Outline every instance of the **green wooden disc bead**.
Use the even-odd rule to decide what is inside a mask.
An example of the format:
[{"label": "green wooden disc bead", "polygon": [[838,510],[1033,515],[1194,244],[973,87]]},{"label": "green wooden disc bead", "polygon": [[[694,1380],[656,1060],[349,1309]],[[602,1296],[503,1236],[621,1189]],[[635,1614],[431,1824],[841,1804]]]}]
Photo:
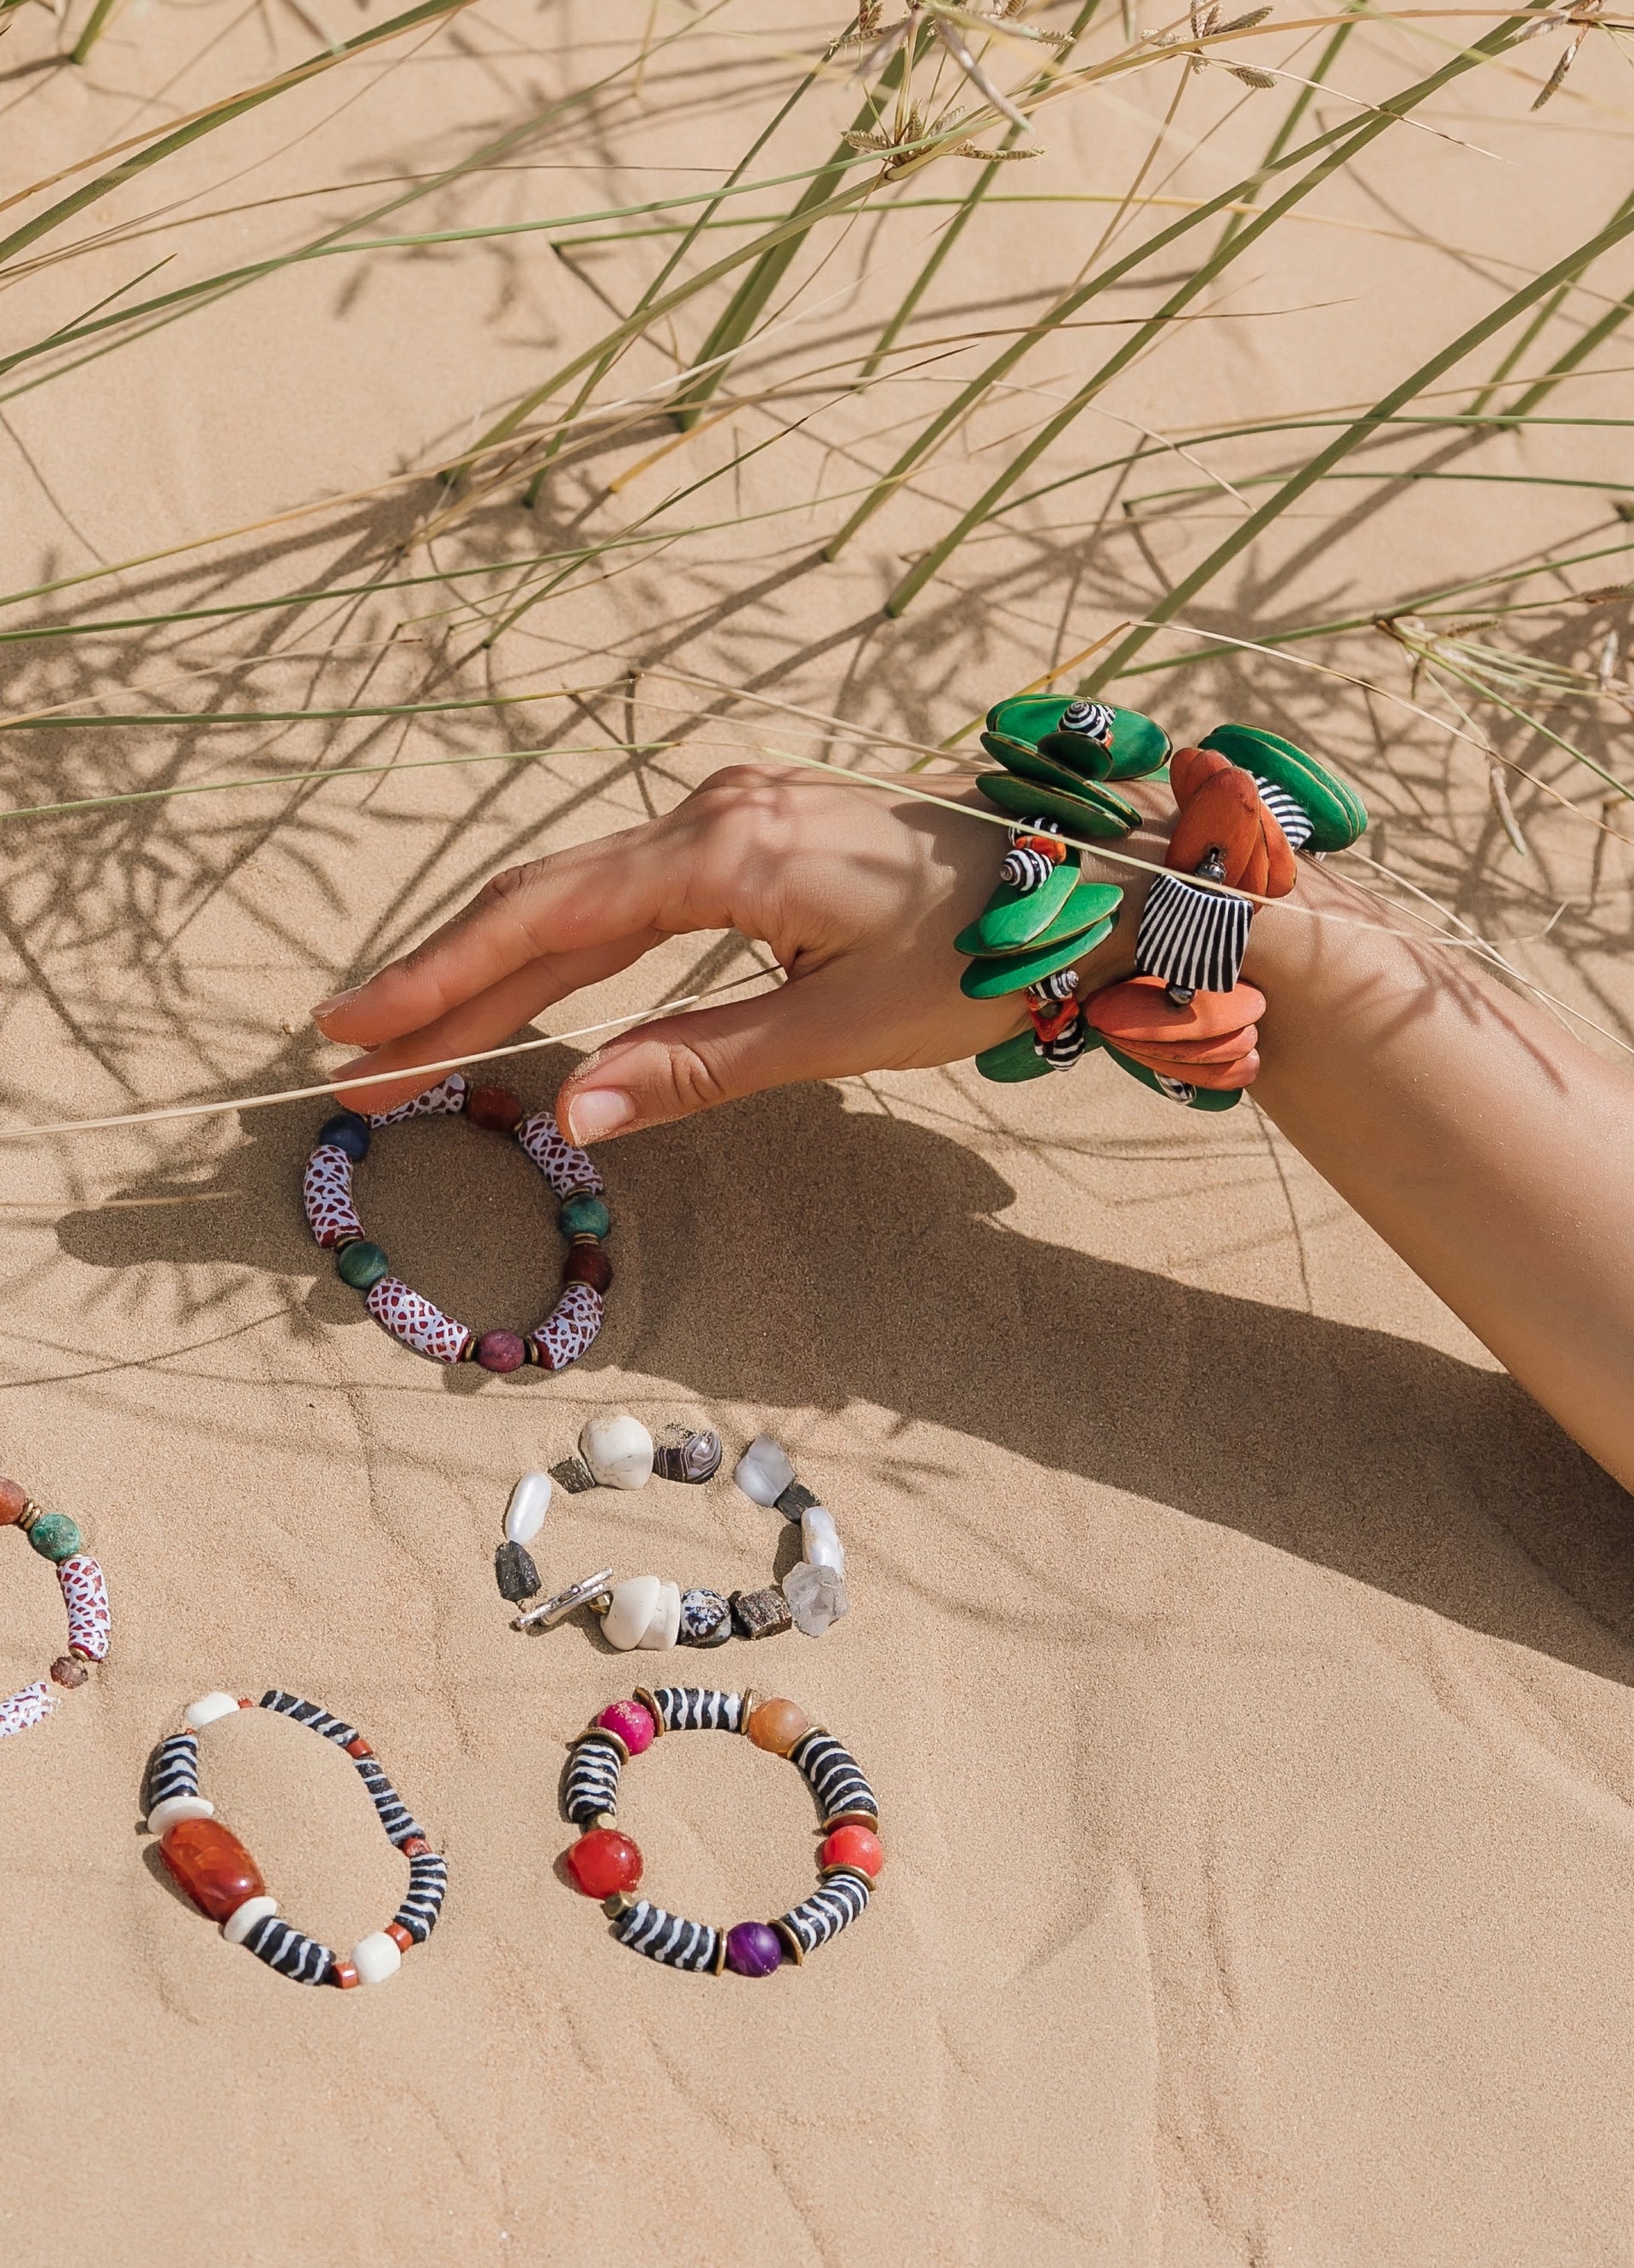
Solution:
[{"label": "green wooden disc bead", "polygon": [[1035,1049],[1034,1035],[1031,1027],[976,1055],[975,1067],[981,1077],[997,1083],[1018,1083],[1049,1074],[1056,1067],[1040,1057]]},{"label": "green wooden disc bead", "polygon": [[988,926],[985,916],[961,933],[955,943],[956,949],[972,959],[1036,951],[1082,937],[1115,915],[1124,893],[1115,885],[1080,881],[1069,895],[1057,914],[1030,939],[1014,946],[994,941],[987,934]]},{"label": "green wooden disc bead", "polygon": [[981,915],[958,934],[955,949],[968,956],[985,952],[1016,950],[1037,936],[1064,908],[1078,883],[1079,873],[1077,857],[1070,853],[1036,889],[1022,890],[1001,882]]},{"label": "green wooden disc bead", "polygon": [[1347,849],[1360,837],[1369,823],[1367,810],[1357,792],[1297,746],[1262,728],[1228,724],[1217,728],[1199,745],[1226,756],[1232,763],[1267,779],[1292,796],[1313,822],[1309,848],[1319,852]]},{"label": "green wooden disc bead", "polygon": [[1082,773],[1017,740],[985,732],[981,736],[984,749],[1014,776],[1036,781],[1070,794],[1078,794],[1097,784]]},{"label": "green wooden disc bead", "polygon": [[1046,733],[1037,744],[1039,755],[1065,767],[1078,777],[1100,781],[1113,776],[1114,758],[1111,747],[1086,734],[1064,729]]},{"label": "green wooden disc bead", "polygon": [[342,1280],[356,1290],[365,1291],[391,1273],[391,1265],[385,1252],[372,1241],[356,1241],[342,1248],[335,1256],[336,1271]]},{"label": "green wooden disc bead", "polygon": [[977,999],[1002,998],[1021,990],[1066,967],[1096,947],[1113,932],[1114,921],[1108,918],[1070,939],[1012,954],[972,960],[961,978],[961,990],[966,997]]},{"label": "green wooden disc bead", "polygon": [[73,1556],[81,1549],[82,1536],[77,1524],[69,1516],[55,1513],[44,1513],[38,1517],[29,1533],[29,1539],[34,1550],[48,1559],[60,1564]]},{"label": "green wooden disc bead", "polygon": [[[1138,712],[1114,706],[1109,765],[1094,775],[1118,780],[1148,777],[1161,769],[1171,751],[1169,737],[1154,720]],[[1062,735],[1063,745],[1056,750],[1041,746],[1048,736],[1057,734],[1068,702],[1056,696],[1021,696],[1001,702],[987,713],[986,725],[992,733],[1025,742],[1063,762],[1071,761],[1071,752],[1064,743],[1088,736]]]},{"label": "green wooden disc bead", "polygon": [[[1218,1112],[1231,1108],[1240,1101],[1243,1089],[1223,1091],[1197,1088],[1188,1108],[1211,1112]],[[1111,1044],[1102,1041],[1107,1055],[1130,1076],[1154,1093],[1163,1094],[1157,1075],[1147,1067],[1125,1056]],[[1173,1097],[1164,1098],[1173,1103]]]},{"label": "green wooden disc bead", "polygon": [[982,774],[975,784],[986,799],[998,809],[1016,818],[1048,817],[1059,822],[1070,835],[1094,839],[1119,839],[1139,825],[1138,811],[1108,787],[1085,781],[1072,792],[1004,773]]},{"label": "green wooden disc bead", "polygon": [[589,1192],[578,1192],[563,1201],[558,1216],[559,1226],[566,1235],[588,1234],[601,1240],[608,1234],[611,1226],[608,1210],[600,1197]]}]

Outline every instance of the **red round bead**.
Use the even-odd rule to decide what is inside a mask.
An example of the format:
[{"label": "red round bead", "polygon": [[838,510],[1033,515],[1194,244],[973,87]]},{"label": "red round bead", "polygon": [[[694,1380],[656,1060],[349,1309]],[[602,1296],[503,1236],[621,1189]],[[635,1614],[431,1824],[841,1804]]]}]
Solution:
[{"label": "red round bead", "polygon": [[585,1284],[597,1292],[605,1294],[613,1281],[613,1268],[606,1254],[598,1245],[588,1244],[572,1247],[563,1265],[561,1279],[564,1285],[577,1282]]},{"label": "red round bead", "polygon": [[635,1888],[641,1879],[643,1865],[640,1851],[631,1839],[614,1830],[594,1829],[585,1834],[566,1854],[566,1864],[578,1889],[587,1896],[603,1900],[618,1891]]},{"label": "red round bead", "polygon": [[526,1361],[526,1345],[520,1336],[510,1330],[494,1329],[482,1335],[476,1344],[475,1358],[478,1364],[489,1372],[503,1374],[512,1373],[523,1366]]},{"label": "red round bead", "polygon": [[29,1501],[28,1493],[20,1484],[9,1478],[0,1479],[0,1525],[15,1523],[19,1520]]},{"label": "red round bead", "polygon": [[494,1130],[512,1133],[526,1114],[521,1101],[510,1091],[496,1086],[480,1085],[470,1089],[466,1108],[466,1116],[479,1126]]},{"label": "red round bead", "polygon": [[884,1862],[884,1852],[879,1838],[872,1830],[857,1823],[846,1823],[831,1832],[822,1845],[821,1864],[825,1867],[849,1867],[866,1874],[871,1880],[877,1876]]}]

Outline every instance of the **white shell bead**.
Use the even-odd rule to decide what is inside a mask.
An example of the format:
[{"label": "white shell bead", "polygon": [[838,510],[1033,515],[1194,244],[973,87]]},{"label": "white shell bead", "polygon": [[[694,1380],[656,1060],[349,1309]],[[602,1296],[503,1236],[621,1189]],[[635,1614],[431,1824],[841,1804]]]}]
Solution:
[{"label": "white shell bead", "polygon": [[626,1490],[635,1490],[645,1485],[652,1473],[654,1446],[651,1432],[633,1416],[622,1413],[611,1418],[589,1420],[581,1431],[578,1444],[580,1454],[600,1484]]},{"label": "white shell bead", "polygon": [[819,1567],[832,1567],[837,1574],[843,1574],[845,1557],[832,1515],[826,1507],[820,1505],[806,1507],[801,1514],[803,1557],[807,1564]]},{"label": "white shell bead", "polygon": [[177,1795],[167,1799],[157,1805],[147,1816],[147,1830],[153,1835],[163,1835],[170,1826],[185,1820],[210,1818],[214,1816],[214,1805],[200,1796]]},{"label": "white shell bead", "polygon": [[660,1584],[658,1603],[647,1629],[638,1643],[644,1650],[666,1650],[678,1643],[681,1618],[681,1595],[679,1585],[673,1581]]},{"label": "white shell bead", "polygon": [[523,1474],[512,1492],[504,1525],[506,1540],[526,1546],[534,1539],[542,1526],[554,1489],[549,1473],[534,1471]]},{"label": "white shell bead", "polygon": [[361,1984],[373,1984],[385,1981],[395,1973],[401,1965],[401,1951],[395,1940],[382,1931],[366,1936],[354,1947],[350,1958]]},{"label": "white shell bead", "polygon": [[609,1646],[624,1652],[640,1646],[659,1605],[662,1583],[655,1574],[629,1579],[615,1587],[611,1594],[612,1602],[600,1627]]},{"label": "white shell bead", "polygon": [[184,1720],[192,1729],[198,1730],[224,1717],[238,1712],[240,1704],[237,1697],[220,1692],[215,1692],[208,1695],[188,1705],[182,1712]]},{"label": "white shell bead", "polygon": [[793,1464],[782,1447],[769,1435],[762,1434],[752,1441],[735,1468],[734,1479],[739,1488],[755,1503],[769,1507],[795,1478]]},{"label": "white shell bead", "polygon": [[227,1941],[235,1945],[242,1943],[258,1922],[277,1911],[277,1901],[267,1895],[248,1898],[222,1923],[222,1934]]}]

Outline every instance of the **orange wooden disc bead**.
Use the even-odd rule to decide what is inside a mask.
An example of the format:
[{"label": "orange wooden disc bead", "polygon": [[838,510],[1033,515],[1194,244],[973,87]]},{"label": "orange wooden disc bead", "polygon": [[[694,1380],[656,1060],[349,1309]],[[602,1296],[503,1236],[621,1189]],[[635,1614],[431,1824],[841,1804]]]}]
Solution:
[{"label": "orange wooden disc bead", "polygon": [[753,1743],[765,1751],[786,1756],[810,1727],[810,1719],[798,1705],[784,1698],[770,1698],[758,1705],[748,1721],[748,1736]]},{"label": "orange wooden disc bead", "polygon": [[1203,1041],[1233,1033],[1258,1022],[1266,1012],[1265,996],[1252,985],[1240,983],[1229,992],[1198,992],[1189,1005],[1177,1007],[1167,999],[1164,978],[1152,975],[1128,979],[1095,993],[1084,1008],[1086,1021],[1118,1046],[1130,1040],[1146,1046],[1176,1041]]}]

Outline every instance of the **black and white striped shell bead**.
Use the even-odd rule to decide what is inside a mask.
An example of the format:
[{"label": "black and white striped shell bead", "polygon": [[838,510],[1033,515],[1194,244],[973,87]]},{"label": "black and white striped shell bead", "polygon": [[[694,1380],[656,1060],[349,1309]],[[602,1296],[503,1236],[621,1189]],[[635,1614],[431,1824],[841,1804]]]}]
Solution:
[{"label": "black and white striped shell bead", "polygon": [[1019,892],[1030,893],[1043,886],[1054,871],[1054,862],[1044,854],[1032,848],[1018,847],[1009,850],[1002,859],[999,871],[1001,881]]},{"label": "black and white striped shell bead", "polygon": [[419,1944],[425,1942],[438,1921],[447,1886],[447,1861],[439,1854],[429,1852],[409,1857],[409,1887],[389,1926],[401,1926]]},{"label": "black and white striped shell bead", "polygon": [[663,1965],[695,1973],[719,1973],[724,1959],[725,1938],[714,1926],[675,1915],[642,1897],[618,1917],[614,1933],[619,1942]]},{"label": "black and white striped shell bead", "polygon": [[321,1708],[281,1689],[271,1689],[262,1696],[259,1706],[276,1713],[285,1715],[344,1749],[361,1738],[357,1728]]},{"label": "black and white striped shell bead", "polygon": [[1199,889],[1181,875],[1166,872],[1153,876],[1137,930],[1135,959],[1136,973],[1159,976],[1166,984],[1191,991],[1231,991],[1235,986],[1248,942],[1254,906],[1246,897]]},{"label": "black and white striped shell bead", "polygon": [[1034,1040],[1034,1051],[1041,1059],[1058,1068],[1069,1067],[1081,1058],[1088,1044],[1088,1032],[1082,1013],[1075,1016],[1064,1028],[1049,1040]]},{"label": "black and white striped shell bead", "polygon": [[1070,703],[1060,718],[1058,729],[1080,734],[1107,745],[1112,737],[1115,720],[1112,710],[1104,704],[1092,700],[1077,699]]},{"label": "black and white striped shell bead", "polygon": [[[198,1769],[198,1744],[196,1734],[189,1731],[171,1735],[159,1745],[150,1764],[147,1784],[147,1811],[150,1821],[160,1814],[161,1807],[174,1805],[179,1800],[200,1800]],[[173,1810],[162,1815],[166,1822],[183,1815]],[[163,1832],[162,1826],[151,1831]]]},{"label": "black and white striped shell bead", "polygon": [[799,1946],[800,1958],[823,1946],[861,1915],[869,1903],[871,1886],[864,1875],[853,1871],[836,1871],[828,1875],[814,1893],[770,1925],[787,1943],[791,1940]]},{"label": "black and white striped shell bead", "polygon": [[710,1689],[687,1688],[659,1688],[650,1696],[656,1715],[664,1730],[706,1729],[736,1733],[741,1729],[743,1719],[742,1695]]},{"label": "black and white striped shell bead", "polygon": [[1076,968],[1067,968],[1051,973],[1027,989],[1027,998],[1041,1005],[1057,1005],[1072,998],[1078,990],[1079,978]]},{"label": "black and white striped shell bead", "polygon": [[790,1751],[790,1758],[810,1784],[826,1822],[842,1814],[857,1815],[878,1822],[878,1800],[850,1752],[820,1727],[805,1733]]},{"label": "black and white striped shell bead", "polygon": [[576,1742],[568,1762],[563,1795],[563,1808],[573,1824],[585,1827],[600,1815],[613,1816],[616,1815],[622,1765],[628,1755],[623,1743],[613,1734],[593,1730]]},{"label": "black and white striped shell bead", "polygon": [[1311,818],[1292,795],[1284,789],[1260,777],[1255,775],[1255,786],[1261,799],[1276,820],[1291,848],[1297,851],[1308,842],[1314,830]]}]

